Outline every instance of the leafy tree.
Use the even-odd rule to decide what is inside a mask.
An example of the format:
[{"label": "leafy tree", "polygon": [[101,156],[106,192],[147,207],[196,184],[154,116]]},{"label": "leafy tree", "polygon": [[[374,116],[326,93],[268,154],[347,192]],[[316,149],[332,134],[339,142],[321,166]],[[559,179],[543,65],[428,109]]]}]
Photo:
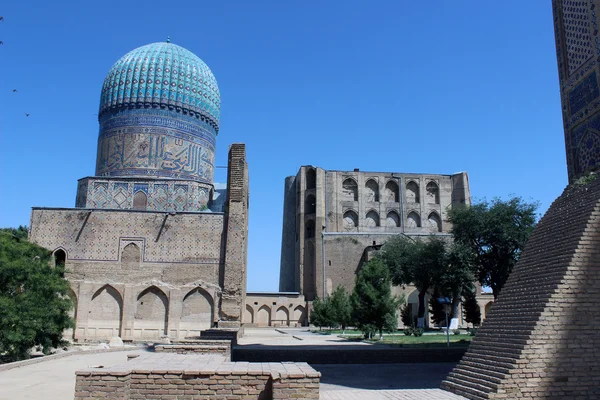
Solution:
[{"label": "leafy tree", "polygon": [[439,277],[435,280],[436,288],[443,297],[449,297],[451,300],[450,318],[457,318],[459,314],[459,308],[463,292],[471,289],[476,279],[476,273],[475,262],[473,254],[469,248],[459,243],[453,243],[446,246],[443,261],[443,265]]},{"label": "leafy tree", "polygon": [[24,227],[14,230],[0,230],[0,354],[10,361],[28,358],[32,347],[40,346],[46,355],[51,348],[65,345],[62,336],[63,330],[75,326],[68,313],[72,308],[72,303],[67,294],[69,283],[60,276],[64,271],[64,265],[51,268],[49,251],[26,240],[23,235]]},{"label": "leafy tree", "polygon": [[431,314],[431,318],[434,323],[438,325],[445,325],[446,321],[446,314],[444,310],[444,306],[438,302],[438,297],[442,297],[437,287],[434,291],[432,296],[429,301],[429,311]]},{"label": "leafy tree", "polygon": [[357,276],[355,286],[351,298],[354,314],[354,318],[359,329],[370,339],[373,335],[377,330],[381,341],[383,332],[394,331],[397,326],[397,309],[400,303],[400,300],[391,295],[391,281],[388,268],[382,260],[374,258],[363,265]]},{"label": "leafy tree", "polygon": [[20,226],[17,228],[0,228],[0,232],[2,232],[10,234],[19,239],[27,239],[28,237],[28,228],[25,226]]},{"label": "leafy tree", "polygon": [[449,211],[449,219],[452,224],[452,232],[455,242],[469,247],[475,256],[475,262],[479,281],[482,285],[491,287],[496,300],[509,275],[519,258],[526,243],[536,224],[536,211],[540,203],[535,202],[529,204],[519,197],[514,197],[506,201],[496,198],[490,202],[484,201],[470,206],[454,207]]},{"label": "leafy tree", "polygon": [[322,300],[320,298],[316,297],[313,302],[313,309],[310,315],[310,323],[317,326],[321,329],[326,326],[331,328],[335,324],[331,302],[329,298]]},{"label": "leafy tree", "polygon": [[346,290],[342,285],[339,285],[328,299],[330,299],[334,322],[342,328],[342,334],[344,334],[347,326],[352,323],[352,302],[351,304],[350,296]]},{"label": "leafy tree", "polygon": [[413,325],[413,322],[411,320],[411,316],[410,305],[407,301],[401,308],[401,320],[406,329],[407,328]]},{"label": "leafy tree", "polygon": [[429,289],[434,287],[437,279],[440,275],[446,261],[445,242],[440,238],[433,236],[426,241],[409,239],[405,236],[399,235],[388,240],[384,245],[379,256],[390,269],[392,280],[395,285],[406,285],[411,284],[415,286],[419,292],[418,298],[419,302],[417,315],[419,328],[423,326],[426,308],[425,297]]},{"label": "leafy tree", "polygon": [[465,321],[468,323],[472,323],[475,327],[481,324],[481,313],[480,308],[477,302],[475,292],[474,290],[465,290],[463,294],[463,300],[462,304],[465,317]]}]

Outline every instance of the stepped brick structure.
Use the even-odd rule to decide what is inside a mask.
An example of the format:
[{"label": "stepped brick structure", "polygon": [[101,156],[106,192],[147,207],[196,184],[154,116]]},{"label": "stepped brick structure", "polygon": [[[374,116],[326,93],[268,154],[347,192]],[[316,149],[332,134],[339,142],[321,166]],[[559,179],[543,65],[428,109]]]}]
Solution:
[{"label": "stepped brick structure", "polygon": [[529,240],[525,251],[465,356],[442,384],[442,388],[472,399],[493,399],[600,398],[600,336],[596,324],[600,317],[600,178],[588,183],[576,183],[566,188],[541,220]]}]

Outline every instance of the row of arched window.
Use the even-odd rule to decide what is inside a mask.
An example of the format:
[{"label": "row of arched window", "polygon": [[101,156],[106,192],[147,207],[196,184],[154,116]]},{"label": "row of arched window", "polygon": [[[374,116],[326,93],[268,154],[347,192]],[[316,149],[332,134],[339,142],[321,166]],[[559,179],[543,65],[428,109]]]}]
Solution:
[{"label": "row of arched window", "polygon": [[[353,210],[347,210],[343,215],[344,230],[352,230],[358,227],[359,223],[358,214]],[[427,218],[427,227],[434,232],[442,232],[442,224],[440,216],[434,211],[432,211]],[[374,210],[370,210],[365,217],[365,227],[382,227],[379,214]],[[421,218],[419,214],[415,211],[410,211],[407,216],[406,223],[406,228],[417,228],[422,227]],[[386,219],[384,223],[386,227],[400,227],[400,215],[395,211],[389,211],[387,214]],[[314,236],[314,222],[310,220],[306,223],[312,222],[311,228]]]},{"label": "row of arched window", "polygon": [[[364,192],[366,201],[373,202],[379,202],[381,198],[379,188],[379,184],[373,179],[369,179],[365,184]],[[352,178],[346,178],[342,184],[342,192],[344,196],[354,201],[358,201],[358,183]],[[399,202],[399,188],[397,183],[390,179],[386,184],[384,189],[383,198],[383,202]],[[409,181],[406,185],[406,201],[410,203],[420,203],[419,185],[414,181]],[[438,183],[431,181],[426,185],[427,202],[438,204],[440,203]]]}]

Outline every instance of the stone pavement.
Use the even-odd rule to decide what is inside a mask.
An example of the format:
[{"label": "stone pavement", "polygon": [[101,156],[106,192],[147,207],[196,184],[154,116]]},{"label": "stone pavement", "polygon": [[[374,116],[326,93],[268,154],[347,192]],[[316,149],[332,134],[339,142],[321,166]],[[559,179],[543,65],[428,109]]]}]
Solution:
[{"label": "stone pavement", "polygon": [[[367,400],[390,399],[414,400],[425,399],[456,400],[464,398],[437,389],[441,381],[454,365],[453,363],[423,363],[417,364],[325,365],[311,365],[322,373],[321,384],[321,400],[343,400]],[[127,354],[135,353],[144,354],[144,350],[94,354],[75,353],[69,357],[48,361],[0,372],[0,400],[18,399],[33,400],[61,400],[73,398],[75,386],[75,371],[92,366],[102,365],[107,367],[125,363]]]},{"label": "stone pavement", "polygon": [[438,389],[441,382],[452,369],[456,363],[420,363],[418,364],[381,364],[319,365],[315,364],[311,366],[321,372],[320,399],[325,400],[369,400],[390,399],[415,400],[426,399],[455,400],[464,399],[463,397]]}]

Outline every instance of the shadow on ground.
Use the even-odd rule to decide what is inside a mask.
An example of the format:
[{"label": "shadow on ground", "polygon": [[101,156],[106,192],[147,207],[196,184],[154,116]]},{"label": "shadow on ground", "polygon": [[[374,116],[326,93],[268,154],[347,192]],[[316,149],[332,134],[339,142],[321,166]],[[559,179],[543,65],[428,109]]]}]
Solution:
[{"label": "shadow on ground", "polygon": [[436,389],[440,387],[441,382],[457,364],[451,363],[382,364],[349,364],[343,365],[335,364],[312,364],[310,365],[321,373],[321,391],[338,390],[343,387],[347,388],[377,390],[408,389]]}]

